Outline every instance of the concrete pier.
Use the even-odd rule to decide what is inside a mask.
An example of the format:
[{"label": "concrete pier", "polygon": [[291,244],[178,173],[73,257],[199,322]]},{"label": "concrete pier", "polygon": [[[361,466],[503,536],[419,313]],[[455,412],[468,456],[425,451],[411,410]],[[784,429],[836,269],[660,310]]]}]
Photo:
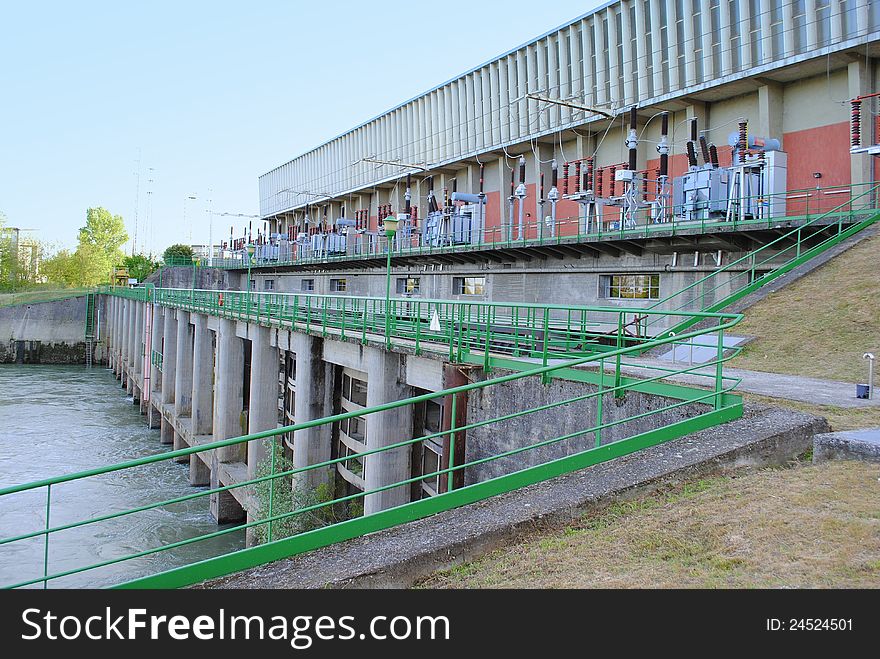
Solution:
[{"label": "concrete pier", "polygon": [[[214,441],[235,437],[243,434],[242,421],[244,355],[242,340],[236,335],[236,321],[220,318],[217,336],[217,365],[216,369],[213,432]],[[211,495],[211,513],[219,523],[239,521],[244,518],[244,510],[231,492],[225,491]],[[220,476],[221,466],[228,463],[241,463],[245,461],[246,449],[242,444],[213,450],[210,487],[216,488],[222,484]]]},{"label": "concrete pier", "polygon": [[[369,377],[367,392],[367,408],[409,397],[410,391],[401,377],[402,368],[401,355],[374,348],[364,348],[364,359]],[[367,418],[367,449],[374,449],[411,439],[413,424],[411,405],[371,415]],[[411,474],[410,454],[412,449],[408,446],[368,456],[365,460],[365,482],[368,491],[408,479]],[[364,513],[368,514],[406,503],[410,500],[410,487],[403,486],[365,496]]]},{"label": "concrete pier", "polygon": [[[323,340],[302,333],[295,333],[292,337],[292,344],[296,360],[296,379],[298,384],[295,394],[295,422],[299,424],[326,416],[325,391],[329,384],[326,377],[327,371],[322,356]],[[331,458],[331,426],[325,425],[296,431],[294,437],[293,462],[295,469],[327,461]],[[332,475],[332,470],[328,468],[312,470],[296,477],[296,487],[313,489],[329,481]]]},{"label": "concrete pier", "polygon": [[[214,368],[213,337],[212,333],[208,328],[207,317],[200,314],[192,314],[193,340],[193,368],[191,402],[191,431],[192,441],[196,442],[201,438],[212,439],[213,431]],[[200,455],[190,455],[190,484],[200,486],[210,484],[210,470]]]},{"label": "concrete pier", "polygon": [[178,427],[174,433],[174,449],[185,448],[186,444],[182,430],[186,431],[186,426],[191,424],[192,395],[193,383],[193,340],[192,327],[190,323],[190,313],[178,309],[177,316],[176,357],[175,364],[175,389],[174,412]]},{"label": "concrete pier", "polygon": [[176,361],[177,353],[177,321],[174,310],[166,310],[164,317],[162,361],[161,422],[161,443],[170,445],[174,443],[175,430],[169,417],[175,402]]}]

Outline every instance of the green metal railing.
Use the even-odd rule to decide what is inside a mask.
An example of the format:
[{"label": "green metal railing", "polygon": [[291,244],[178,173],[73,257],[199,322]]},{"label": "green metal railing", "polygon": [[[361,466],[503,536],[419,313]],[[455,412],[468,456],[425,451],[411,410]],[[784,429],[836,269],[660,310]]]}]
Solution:
[{"label": "green metal railing", "polygon": [[431,299],[397,298],[386,299],[358,296],[173,289],[155,289],[151,299],[159,304],[220,317],[256,321],[269,326],[300,330],[324,337],[333,336],[342,340],[385,343],[386,321],[393,346],[417,354],[428,352],[443,354],[451,361],[486,360],[494,352],[518,357],[540,358],[544,366],[549,360],[590,354],[626,345],[633,340],[626,328],[641,314],[640,310],[583,306]]},{"label": "green metal railing", "polygon": [[160,373],[162,371],[163,363],[163,354],[160,352],[155,350],[151,350],[151,365],[157,369]]},{"label": "green metal railing", "polygon": [[[422,349],[454,354],[459,361],[511,372],[491,379],[282,428],[186,448],[81,472],[0,489],[0,504],[13,497],[45,495],[45,516],[38,528],[20,529],[0,540],[0,552],[16,543],[37,543],[41,547],[39,565],[21,565],[20,579],[6,587],[64,585],[66,579],[87,574],[92,583],[102,583],[102,571],[127,562],[132,574],[145,575],[119,585],[131,587],[177,587],[226,574],[448,510],[626,454],[737,418],[742,414],[742,399],[731,392],[739,381],[725,377],[723,335],[742,318],[738,314],[680,313],[713,325],[674,338],[640,339],[623,335],[624,318],[631,310],[458,303],[424,301],[425,305],[443,304],[441,330],[422,335]],[[237,495],[253,503],[254,493],[268,485],[270,492],[305,489],[307,482],[323,481],[352,455],[334,457],[309,466],[278,468],[275,448],[284,438],[316,427],[328,428],[357,416],[369,422],[377,415],[414,413],[419,405],[442,396],[452,406],[451,427],[426,435],[394,425],[394,434],[383,438],[383,446],[356,454],[369,467],[426,441],[443,441],[448,462],[431,472],[385,482],[370,482],[365,490],[285,508],[271,495],[249,508],[250,522],[166,544],[161,542],[121,555],[79,565],[71,556],[52,554],[52,540],[62,534],[101,533],[107,523],[156,510],[173,511],[177,505],[204,497]],[[126,479],[129,473],[187,459],[224,462],[232,454],[240,457],[249,441],[269,444],[270,472],[180,496],[85,519],[62,518],[54,511],[66,491],[87,479]],[[313,332],[335,332],[339,339],[364,340],[363,322],[368,323],[367,341],[378,323],[376,301],[364,298],[342,302],[328,296],[286,296],[295,300],[253,294],[251,307],[241,310],[242,296],[225,292],[221,307],[214,291],[144,290],[144,297],[159,303],[237,318],[243,313],[254,322]],[[653,367],[655,376],[630,377],[631,357],[651,347],[680,342],[711,332],[717,339],[717,357],[712,363],[689,366]],[[521,404],[522,409],[498,415],[480,405],[469,405],[466,424],[456,428],[456,408],[500,388],[521,386],[521,393],[559,378],[585,385],[577,395],[559,392],[553,400]],[[151,574],[150,557],[245,529],[262,532],[263,544]],[[350,508],[386,491],[412,487],[432,477],[445,483],[445,493],[360,516]],[[577,343],[592,332],[582,324],[602,314],[615,315],[618,331],[607,351],[571,357],[589,351]],[[394,306],[394,347],[413,349],[428,309],[404,314],[403,306]],[[662,396],[655,407],[615,405],[613,400],[642,395]],[[513,319],[521,320],[529,331],[523,337],[511,336],[505,324]],[[494,437],[518,437],[515,448],[493,445]],[[467,434],[468,453],[459,462],[455,447]],[[701,385],[676,384],[669,379],[690,375]],[[132,292],[113,290],[109,294],[127,296]]]},{"label": "green metal railing", "polygon": [[[786,223],[812,224],[818,221],[836,221],[851,222],[870,215],[875,204],[868,204],[863,208],[841,212],[837,218],[835,209],[873,190],[873,183],[866,183],[787,191],[777,194],[743,197],[744,203],[761,210],[762,217],[729,220],[709,215],[697,220],[682,220],[668,208],[670,221],[659,223],[652,220],[650,208],[644,208],[637,213],[634,227],[626,227],[621,224],[614,207],[605,207],[605,219],[585,228],[577,215],[557,218],[557,229],[554,236],[540,218],[524,224],[523,239],[515,239],[516,227],[512,231],[506,226],[485,226],[482,240],[477,243],[437,246],[427,245],[417,232],[406,242],[399,231],[392,250],[394,256],[426,256],[459,251],[547,246],[607,239],[639,239],[721,231],[735,231],[747,229],[774,228]],[[366,258],[383,258],[389,245],[383,235],[377,235],[371,244],[350,248],[347,254],[312,254],[310,247],[304,254],[295,254],[296,243],[285,243],[279,251],[279,258],[267,259],[254,258],[253,267],[290,265],[362,260]],[[239,269],[247,267],[243,256],[239,259],[214,259],[212,267]],[[784,205],[785,213],[773,213]]]},{"label": "green metal railing", "polygon": [[[671,314],[684,309],[717,312],[877,222],[880,216],[876,207],[876,195],[880,185],[872,184],[857,195],[814,217],[800,226],[793,228],[777,238],[714,271],[650,306],[649,310],[663,309]],[[653,316],[644,326],[646,334],[679,333],[699,322],[691,317],[674,325],[662,327]]]}]

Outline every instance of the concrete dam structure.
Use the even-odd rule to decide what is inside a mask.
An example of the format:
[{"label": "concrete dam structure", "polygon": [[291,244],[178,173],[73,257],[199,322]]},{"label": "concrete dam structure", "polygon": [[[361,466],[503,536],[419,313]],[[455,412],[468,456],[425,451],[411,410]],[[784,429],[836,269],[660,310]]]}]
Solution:
[{"label": "concrete dam structure", "polygon": [[[0,497],[45,497],[47,516],[34,527],[0,542],[41,544],[45,562],[11,586],[62,585],[65,578],[246,530],[249,547],[164,571],[141,570],[122,586],[186,586],[285,559],[422,520],[426,546],[434,541],[431,518],[523,490],[624,456],[661,455],[667,441],[699,442],[711,461],[735,452],[697,433],[712,428],[725,443],[749,424],[725,364],[741,350],[732,306],[774,281],[779,286],[826,259],[880,219],[875,156],[880,150],[877,44],[880,39],[880,4],[859,1],[830,3],[650,0],[613,1],[420,95],[259,176],[260,215],[193,262],[171,263],[137,287],[101,287],[91,295],[79,332],[103,357],[168,451],[65,476],[0,489]],[[219,526],[212,532],[84,565],[51,553],[50,537],[74,528],[100,530],[101,524],[199,499]],[[74,521],[55,522],[49,511],[59,488],[86,480],[170,466],[187,470],[192,493]],[[803,444],[803,420],[788,425],[786,450],[771,436],[761,450],[776,458]],[[0,314],[28,327],[29,310]],[[0,340],[18,342],[28,339],[17,330]],[[769,414],[755,425],[780,423],[780,415]]]},{"label": "concrete dam structure", "polygon": [[[144,288],[118,290],[105,295],[109,364],[152,425],[161,429],[161,441],[175,449],[196,448],[219,441],[347,414],[351,418],[281,434],[274,438],[294,469],[309,470],[292,481],[291,487],[312,490],[324,486],[338,498],[356,497],[354,511],[368,515],[579,452],[636,435],[658,424],[667,426],[707,412],[715,402],[688,392],[633,389],[625,395],[605,394],[608,404],[596,408],[596,372],[522,377],[523,373],[570,356],[570,346],[596,337],[587,318],[615,315],[614,310],[488,305],[483,309],[441,302],[418,309],[408,300],[394,300],[392,334],[384,336],[384,299],[262,294],[228,291]],[[250,441],[189,455],[190,484],[224,489],[211,495],[210,511],[219,523],[259,520],[261,512],[252,487],[236,487],[257,477],[271,450],[264,441]],[[447,390],[490,377],[487,363],[516,368],[502,371],[511,381],[492,389],[450,396]],[[525,453],[535,439],[556,433],[572,437]],[[419,402],[358,417],[363,412],[416,397]],[[513,314],[537,317],[538,321],[509,324]],[[576,429],[608,424],[603,436]],[[489,326],[475,317],[492,311],[497,314]],[[444,476],[441,471],[455,465],[471,465]],[[467,324],[458,320],[465,308],[473,320]],[[537,410],[523,418],[515,413],[522,408]],[[620,376],[612,375],[605,386],[613,389]],[[430,328],[434,312],[441,327]],[[400,446],[424,435],[428,440]],[[313,471],[307,468],[338,460]],[[573,403],[556,409],[559,400]],[[472,349],[487,341],[477,355]]]}]

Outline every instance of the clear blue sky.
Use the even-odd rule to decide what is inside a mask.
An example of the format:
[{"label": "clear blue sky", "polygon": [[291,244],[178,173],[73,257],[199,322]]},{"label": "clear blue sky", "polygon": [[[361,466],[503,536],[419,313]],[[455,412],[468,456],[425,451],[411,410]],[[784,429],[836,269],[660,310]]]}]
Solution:
[{"label": "clear blue sky", "polygon": [[[173,242],[189,242],[189,220],[193,220],[192,242],[208,242],[208,196],[216,212],[256,214],[258,210],[257,176],[377,114],[598,6],[599,1],[446,0],[438,3],[389,1],[371,2],[121,2],[5,2],[0,5],[0,209],[12,226],[40,229],[34,235],[44,242],[73,247],[88,206],[103,206],[124,217],[130,235],[134,233],[137,157],[141,159],[138,247],[144,242],[148,191],[151,187],[152,223],[145,246],[156,254]],[[216,216],[213,235],[216,242],[247,220]]]}]

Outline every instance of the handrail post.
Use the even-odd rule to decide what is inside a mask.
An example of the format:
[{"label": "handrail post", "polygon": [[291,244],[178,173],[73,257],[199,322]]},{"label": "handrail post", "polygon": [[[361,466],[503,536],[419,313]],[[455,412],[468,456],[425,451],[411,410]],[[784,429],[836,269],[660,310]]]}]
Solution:
[{"label": "handrail post", "polygon": [[[548,364],[549,336],[549,307],[544,308],[543,330],[544,334],[543,338],[542,361],[542,366],[546,367]],[[546,384],[550,382],[551,377],[549,372],[545,372],[542,377],[543,382]]]},{"label": "handrail post", "polygon": [[43,583],[43,589],[47,589],[49,546],[50,513],[51,503],[51,483],[47,487],[46,516],[46,520],[44,540]]},{"label": "handrail post", "polygon": [[269,519],[268,526],[268,542],[272,542],[273,530],[273,509],[274,492],[276,484],[276,478],[274,478],[276,469],[276,450],[277,446],[274,438],[270,442],[271,458],[270,456],[271,466],[270,465],[272,479],[270,479],[269,498],[268,507],[269,505],[268,515]]},{"label": "handrail post", "polygon": [[599,359],[599,378],[597,402],[596,430],[594,434],[595,436],[595,446],[597,447],[601,446],[601,434],[603,422],[603,409],[604,387],[604,382],[605,362],[604,357]]},{"label": "handrail post", "polygon": [[452,393],[451,413],[449,443],[449,453],[447,463],[448,472],[447,477],[447,491],[452,491],[454,481],[453,477],[454,473],[453,469],[454,465],[456,434],[456,411],[458,395]]},{"label": "handrail post", "polygon": [[623,393],[620,388],[621,380],[621,350],[623,346],[623,338],[624,312],[618,312],[618,322],[617,341],[616,345],[617,353],[615,359],[615,398],[623,398]]},{"label": "handrail post", "polygon": [[421,352],[420,344],[421,338],[422,314],[422,302],[419,300],[415,300],[415,321],[416,325],[415,346],[415,354],[420,356]]},{"label": "handrail post", "polygon": [[[719,318],[718,340],[716,360],[715,386],[716,396],[715,394],[714,406],[716,410],[720,409],[722,405],[723,377],[723,364],[724,342],[724,331],[723,327],[724,323],[724,318]],[[693,343],[693,336],[690,341]]]}]

